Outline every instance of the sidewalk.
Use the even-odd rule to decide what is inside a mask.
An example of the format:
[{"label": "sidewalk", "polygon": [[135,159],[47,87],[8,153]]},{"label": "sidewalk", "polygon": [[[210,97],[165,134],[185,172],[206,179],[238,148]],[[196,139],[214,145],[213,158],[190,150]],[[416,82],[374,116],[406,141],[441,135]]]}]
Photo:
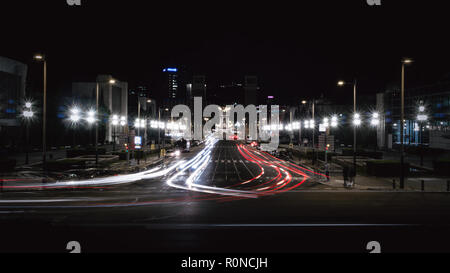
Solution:
[{"label": "sidewalk", "polygon": [[[424,192],[447,192],[447,180],[443,178],[409,178],[405,180],[405,190],[399,190],[399,178],[384,178],[370,177],[358,175],[355,180],[354,190],[370,191],[401,191],[418,192],[422,192],[422,181],[424,181]],[[325,185],[334,189],[344,189],[344,182],[342,178],[331,176],[329,183],[324,179],[316,182]],[[396,184],[394,190],[394,179]]]},{"label": "sidewalk", "polygon": [[[344,183],[342,169],[338,164],[330,164],[330,181],[328,181],[323,177],[315,177],[317,183],[326,186],[330,189],[335,190],[349,190],[372,191],[403,191],[422,192],[422,181],[424,181],[424,192],[447,192],[450,182],[450,178],[417,177],[410,178],[406,178],[405,183],[405,190],[400,190],[400,181],[399,177],[395,177],[387,178],[359,175],[355,179],[355,184],[353,188],[349,189],[344,187]],[[304,161],[293,160],[294,164],[299,164],[312,169],[311,163]],[[319,170],[319,172],[324,173],[323,169],[316,166],[314,169]],[[395,190],[394,187],[394,179],[395,181]]]}]

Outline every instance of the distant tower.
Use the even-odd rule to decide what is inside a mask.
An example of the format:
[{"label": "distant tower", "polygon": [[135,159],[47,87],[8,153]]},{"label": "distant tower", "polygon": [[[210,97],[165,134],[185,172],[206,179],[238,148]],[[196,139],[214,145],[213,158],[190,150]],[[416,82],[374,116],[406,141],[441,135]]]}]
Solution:
[{"label": "distant tower", "polygon": [[193,85],[192,83],[188,83],[187,85],[186,83],[186,102],[187,106],[189,106],[192,110],[193,104],[193,97],[192,93]]},{"label": "distant tower", "polygon": [[162,71],[167,74],[166,82],[168,95],[170,106],[173,106],[179,98],[179,88],[180,84],[179,77],[179,72],[177,68],[166,68]]}]

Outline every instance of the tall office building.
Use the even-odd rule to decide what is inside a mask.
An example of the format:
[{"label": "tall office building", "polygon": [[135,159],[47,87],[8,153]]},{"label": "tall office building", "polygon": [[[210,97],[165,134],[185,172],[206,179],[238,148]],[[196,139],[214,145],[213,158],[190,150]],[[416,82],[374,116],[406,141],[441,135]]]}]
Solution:
[{"label": "tall office building", "polygon": [[20,121],[19,117],[21,113],[20,108],[22,102],[25,98],[26,82],[28,66],[24,64],[8,58],[0,57],[0,140],[2,144],[7,145],[14,144],[17,136],[20,125]]},{"label": "tall office building", "polygon": [[178,98],[179,92],[179,82],[178,69],[176,68],[166,68],[162,71],[167,74],[167,83],[166,81],[168,93],[168,98],[171,99],[175,100]]},{"label": "tall office building", "polygon": [[165,99],[163,105],[165,107],[171,108],[178,104],[186,104],[186,87],[187,89],[185,78],[185,74],[184,69],[172,67],[173,68],[165,68],[163,71],[164,75],[164,79],[163,90],[166,94]]},{"label": "tall office building", "polygon": [[[121,82],[116,80],[114,84],[109,83],[113,76],[107,75],[100,75],[96,78],[99,85],[99,107],[103,107],[112,114],[128,117],[128,82]],[[78,100],[73,102],[83,108],[82,110],[86,112],[90,108],[95,110],[96,100],[96,82],[74,82],[72,85],[72,96]],[[105,140],[111,142],[112,140],[112,124],[107,124],[105,132],[101,132],[101,136],[104,133]]]},{"label": "tall office building", "polygon": [[128,113],[130,117],[134,117],[138,115],[138,107],[140,101],[141,109],[142,110],[150,97],[150,95],[148,87],[144,85],[136,85],[138,86],[134,87],[129,90],[128,105]]},{"label": "tall office building", "polygon": [[[436,148],[450,150],[450,77],[446,77],[437,83],[405,89],[405,112],[404,143],[409,146],[422,145],[426,145],[432,148]],[[380,125],[381,128],[378,133],[378,142],[380,146],[390,148],[401,143],[401,130],[400,126],[401,108],[401,89],[397,86],[390,86],[384,93],[380,93],[377,97],[377,106],[380,113],[385,113],[380,117],[384,120]],[[423,112],[419,111],[423,106]],[[425,117],[422,121],[420,116]]]}]

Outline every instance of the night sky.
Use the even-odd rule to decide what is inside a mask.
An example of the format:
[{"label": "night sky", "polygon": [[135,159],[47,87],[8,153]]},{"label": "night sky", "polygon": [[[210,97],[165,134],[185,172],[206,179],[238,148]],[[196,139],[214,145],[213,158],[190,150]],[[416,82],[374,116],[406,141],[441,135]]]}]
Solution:
[{"label": "night sky", "polygon": [[408,69],[408,86],[414,86],[435,82],[449,73],[450,54],[448,9],[431,1],[382,1],[382,7],[369,7],[365,0],[345,1],[271,1],[265,4],[261,1],[224,1],[165,1],[161,4],[154,1],[82,1],[83,7],[68,7],[65,0],[43,4],[38,1],[2,1],[0,22],[2,33],[0,44],[0,56],[6,56],[33,65],[32,56],[34,52],[44,52],[48,56],[50,92],[56,93],[56,86],[75,80],[94,80],[97,74],[109,74],[130,84],[145,83],[149,85],[152,92],[157,92],[155,83],[166,65],[183,65],[192,73],[207,74],[209,84],[214,85],[240,79],[245,75],[258,75],[264,95],[279,95],[281,103],[289,103],[296,99],[324,95],[331,98],[346,97],[348,91],[336,87],[337,80],[359,78],[361,94],[373,94],[384,91],[387,84],[400,82],[400,60],[405,56],[414,58],[416,63]]}]

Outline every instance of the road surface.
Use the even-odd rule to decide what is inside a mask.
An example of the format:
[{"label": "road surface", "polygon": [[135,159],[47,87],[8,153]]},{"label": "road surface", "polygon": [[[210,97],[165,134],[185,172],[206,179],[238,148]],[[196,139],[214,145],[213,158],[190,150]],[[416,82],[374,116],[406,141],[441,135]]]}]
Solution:
[{"label": "road surface", "polygon": [[450,196],[445,193],[368,192],[346,191],[328,191],[326,185],[316,183],[323,175],[278,159],[239,142],[210,140],[205,145],[177,158],[168,159],[164,165],[141,173],[89,181],[80,181],[38,191],[3,192],[0,196],[0,221],[3,236],[0,252],[67,252],[65,247],[68,241],[79,241],[85,252],[149,252],[168,253],[193,252],[226,253],[266,252],[273,253],[300,252],[367,252],[366,245],[369,241],[378,240],[386,251],[410,251],[414,252],[435,251],[449,251],[447,235],[450,211]]}]

